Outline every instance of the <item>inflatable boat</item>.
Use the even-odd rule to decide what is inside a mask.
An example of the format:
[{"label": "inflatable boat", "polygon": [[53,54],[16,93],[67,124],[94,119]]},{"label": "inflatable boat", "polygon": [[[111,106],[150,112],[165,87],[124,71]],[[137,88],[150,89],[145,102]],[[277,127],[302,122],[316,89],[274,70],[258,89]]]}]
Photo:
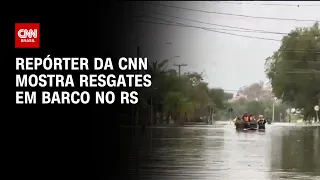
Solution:
[{"label": "inflatable boat", "polygon": [[243,131],[250,130],[258,130],[258,125],[256,120],[254,120],[250,122],[246,122],[241,120],[237,120],[235,123],[236,130],[245,130]]}]

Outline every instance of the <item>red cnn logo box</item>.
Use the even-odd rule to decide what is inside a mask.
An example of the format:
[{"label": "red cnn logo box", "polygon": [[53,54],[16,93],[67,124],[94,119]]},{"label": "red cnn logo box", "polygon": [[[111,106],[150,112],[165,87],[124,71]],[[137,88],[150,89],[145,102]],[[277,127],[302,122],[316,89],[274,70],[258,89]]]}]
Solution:
[{"label": "red cnn logo box", "polygon": [[16,23],[15,26],[15,48],[40,48],[40,24],[38,23]]}]

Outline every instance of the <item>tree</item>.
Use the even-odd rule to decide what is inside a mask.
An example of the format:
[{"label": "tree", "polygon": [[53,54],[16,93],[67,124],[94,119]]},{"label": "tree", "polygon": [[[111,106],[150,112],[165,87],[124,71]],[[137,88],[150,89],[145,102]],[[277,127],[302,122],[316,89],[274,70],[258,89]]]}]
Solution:
[{"label": "tree", "polygon": [[220,109],[224,109],[226,108],[224,102],[225,98],[226,100],[226,95],[223,89],[221,89],[213,88],[209,90],[209,94],[208,94],[214,104],[216,108]]},{"label": "tree", "polygon": [[247,112],[256,116],[260,114],[264,114],[265,107],[264,106],[263,102],[259,101],[249,101],[246,106],[246,112]]},{"label": "tree", "polygon": [[224,101],[227,101],[233,98],[233,93],[224,92],[224,97],[223,95],[224,99],[223,97]]},{"label": "tree", "polygon": [[265,67],[267,76],[272,84],[273,92],[277,98],[281,99],[296,108],[304,108],[303,112],[305,116],[313,116],[314,112],[312,109],[315,104],[319,103],[320,91],[320,36],[319,24],[315,23],[312,27],[298,28],[292,31],[287,35],[283,37],[280,48],[271,56],[266,59]]},{"label": "tree", "polygon": [[254,100],[266,100],[271,99],[273,95],[271,90],[267,88],[266,89],[265,83],[261,81],[262,82],[253,83],[245,87],[241,88],[240,89],[238,92],[239,93],[247,96],[247,100],[251,101]]},{"label": "tree", "polygon": [[[160,114],[161,119],[162,119],[163,113],[163,105],[164,97],[166,93],[167,90],[164,88],[170,86],[173,82],[172,78],[168,78],[167,72],[165,68],[168,62],[168,60],[159,61],[155,60],[157,61],[148,61],[148,68],[146,72],[146,73],[151,75],[152,79],[152,86],[149,88],[145,88],[141,90],[139,98],[140,100],[139,106],[138,108],[137,106],[135,111],[141,111],[140,113],[148,114],[151,111],[147,110],[151,107],[155,113],[151,114],[153,115],[154,124],[157,120],[157,112],[161,113]],[[136,117],[140,120],[141,117]],[[172,70],[169,72],[173,74]],[[145,122],[149,122],[150,121],[145,120]],[[147,117],[143,118],[146,119]]]},{"label": "tree", "polygon": [[[273,104],[272,100],[249,101],[245,98],[241,98],[237,100],[230,103],[230,105],[234,110],[233,114],[241,116],[242,114],[246,112],[250,114],[257,116],[261,114],[265,116],[267,118],[272,118],[273,108]],[[287,107],[288,108],[286,104],[277,102],[275,105],[274,111],[275,117],[275,121],[280,121],[280,112],[281,114],[281,119],[283,119],[287,116],[286,111]]]},{"label": "tree", "polygon": [[191,121],[202,116],[209,116],[212,111],[211,109],[214,108],[215,112],[222,111],[226,109],[225,101],[231,98],[233,94],[225,93],[223,89],[210,89],[207,83],[203,81],[202,73],[193,72],[189,72],[179,76],[175,70],[171,69],[167,70],[166,67],[168,60],[160,61],[149,62],[147,73],[152,76],[152,86],[149,88],[143,88],[139,93],[139,105],[136,109],[137,113],[142,116],[135,116],[138,118],[145,118],[144,122],[150,123],[151,115],[154,124],[160,121],[161,124],[164,116],[168,120],[169,115],[176,122],[182,123],[186,120]]}]

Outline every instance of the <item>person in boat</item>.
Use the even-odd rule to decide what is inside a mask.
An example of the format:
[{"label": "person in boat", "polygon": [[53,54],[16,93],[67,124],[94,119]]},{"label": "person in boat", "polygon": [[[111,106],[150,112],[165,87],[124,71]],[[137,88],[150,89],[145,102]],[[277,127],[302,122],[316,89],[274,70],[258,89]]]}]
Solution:
[{"label": "person in boat", "polygon": [[255,129],[259,128],[257,127],[257,123],[256,116],[252,115],[250,118],[250,127],[254,129]]},{"label": "person in boat", "polygon": [[258,124],[258,129],[265,129],[266,120],[264,119],[263,115],[259,115],[259,118],[257,122]]},{"label": "person in boat", "polygon": [[255,120],[255,119],[254,115],[250,115],[249,118],[249,122],[251,122]]},{"label": "person in boat", "polygon": [[235,124],[238,118],[237,115],[233,120],[234,125]]},{"label": "person in boat", "polygon": [[249,120],[249,116],[248,113],[244,113],[242,117],[242,120],[246,122],[250,121]]},{"label": "person in boat", "polygon": [[249,122],[250,118],[249,120],[249,114],[248,113],[244,113],[243,117],[242,118],[242,119],[244,122],[245,123],[244,128],[249,128]]},{"label": "person in boat", "polygon": [[233,120],[234,125],[236,125],[236,122],[241,120],[239,116],[236,116]]}]

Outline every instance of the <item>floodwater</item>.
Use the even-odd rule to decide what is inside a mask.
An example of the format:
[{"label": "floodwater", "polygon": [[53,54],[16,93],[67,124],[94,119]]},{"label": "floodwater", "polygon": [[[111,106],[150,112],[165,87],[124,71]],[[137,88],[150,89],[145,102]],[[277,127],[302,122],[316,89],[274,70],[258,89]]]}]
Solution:
[{"label": "floodwater", "polygon": [[[126,168],[123,164],[124,173],[135,179],[176,180],[198,179],[227,180],[263,180],[294,179],[311,180],[315,179],[320,180],[320,126],[288,126],[281,124],[266,125],[266,132],[251,131],[243,132],[236,132],[234,126],[226,122],[221,122],[213,125],[182,127],[161,127],[149,129],[142,133],[140,127],[134,130],[131,128],[123,128],[122,148],[126,149],[126,154],[124,153],[122,157],[127,165]],[[131,137],[131,143],[124,143],[127,140]]]}]

